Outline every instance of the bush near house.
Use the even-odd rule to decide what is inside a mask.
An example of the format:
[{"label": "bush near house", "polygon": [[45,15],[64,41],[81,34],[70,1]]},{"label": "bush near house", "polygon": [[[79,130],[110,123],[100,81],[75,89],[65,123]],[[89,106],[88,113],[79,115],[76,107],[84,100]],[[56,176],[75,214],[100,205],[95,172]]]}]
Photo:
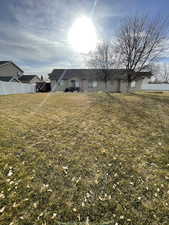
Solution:
[{"label": "bush near house", "polygon": [[127,225],[168,224],[169,218],[169,100],[169,94],[148,94],[144,93],[123,95],[119,94],[101,94],[49,94],[0,96],[0,220],[0,224],[7,225],[23,225],[34,224],[38,225],[83,224],[104,224]]}]

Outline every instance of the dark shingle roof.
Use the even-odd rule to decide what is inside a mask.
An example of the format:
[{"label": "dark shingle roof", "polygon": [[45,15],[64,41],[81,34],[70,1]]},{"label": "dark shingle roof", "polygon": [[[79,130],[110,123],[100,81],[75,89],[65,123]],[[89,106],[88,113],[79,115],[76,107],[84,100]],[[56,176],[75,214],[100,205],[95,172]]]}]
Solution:
[{"label": "dark shingle roof", "polygon": [[[73,77],[80,77],[82,79],[86,79],[90,80],[94,79],[101,80],[103,79],[104,75],[101,71],[102,70],[94,69],[66,69],[66,73],[63,79],[71,79]],[[122,69],[113,69],[109,71],[110,80],[111,78],[115,79],[124,77],[126,70]],[[49,75],[49,77],[52,81],[52,79],[57,80],[59,79],[61,75],[65,70],[63,69],[54,69]]]},{"label": "dark shingle roof", "polygon": [[22,72],[25,72],[20,68],[16,65],[16,64],[11,61],[0,61],[0,66],[4,64],[9,63],[14,64],[12,65],[16,67],[16,68]]},{"label": "dark shingle roof", "polygon": [[152,74],[151,72],[133,72],[133,76],[137,78],[138,79],[142,78],[147,77],[151,78]]},{"label": "dark shingle roof", "polygon": [[0,65],[2,65],[10,62],[8,61],[0,61]]},{"label": "dark shingle roof", "polygon": [[14,77],[10,76],[0,76],[0,81],[4,81],[8,82]]},{"label": "dark shingle roof", "polygon": [[[102,70],[94,69],[66,69],[66,73],[63,78],[64,79],[70,79],[74,77],[77,77],[81,79],[85,79],[90,80],[94,79],[99,80],[103,80],[104,76],[104,74],[100,71]],[[109,70],[109,78],[110,80],[117,79],[123,79],[125,80],[127,76],[127,73],[125,69],[113,69]],[[60,78],[62,74],[65,70],[63,69],[55,69],[51,72],[53,73],[48,74],[50,80],[57,80]],[[151,72],[129,72],[135,77],[136,75],[137,79],[141,79],[147,76],[151,77]]]},{"label": "dark shingle roof", "polygon": [[18,79],[22,82],[29,82],[30,81],[35,77],[40,78],[36,75],[24,75],[22,76]]}]

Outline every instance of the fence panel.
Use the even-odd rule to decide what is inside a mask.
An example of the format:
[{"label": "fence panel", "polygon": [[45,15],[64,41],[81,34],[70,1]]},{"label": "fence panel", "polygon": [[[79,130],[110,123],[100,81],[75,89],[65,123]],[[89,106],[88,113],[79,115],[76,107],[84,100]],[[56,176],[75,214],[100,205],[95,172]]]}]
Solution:
[{"label": "fence panel", "polygon": [[155,91],[169,91],[169,84],[145,84],[142,86],[142,90],[149,90],[152,91],[150,90]]},{"label": "fence panel", "polygon": [[35,84],[26,84],[14,82],[6,82],[0,81],[0,95],[16,94],[29,93],[35,93]]}]

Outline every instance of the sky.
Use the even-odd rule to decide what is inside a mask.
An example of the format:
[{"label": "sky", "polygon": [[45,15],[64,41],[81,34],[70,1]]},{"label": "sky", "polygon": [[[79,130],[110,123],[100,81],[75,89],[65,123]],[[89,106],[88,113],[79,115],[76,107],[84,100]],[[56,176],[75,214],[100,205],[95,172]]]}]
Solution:
[{"label": "sky", "polygon": [[[0,0],[1,5],[0,10],[0,60],[10,60],[17,64],[20,68],[24,70],[26,74],[35,74],[47,76],[54,68],[85,68],[85,59],[84,55],[74,50],[68,40],[68,34],[72,25],[77,18],[84,16],[92,18],[97,34],[98,40],[110,40],[115,32],[116,32],[121,21],[128,15],[144,14],[153,15],[160,14],[165,16],[169,16],[169,0],[86,0],[7,0]],[[168,61],[168,58],[164,58],[163,61]]]}]

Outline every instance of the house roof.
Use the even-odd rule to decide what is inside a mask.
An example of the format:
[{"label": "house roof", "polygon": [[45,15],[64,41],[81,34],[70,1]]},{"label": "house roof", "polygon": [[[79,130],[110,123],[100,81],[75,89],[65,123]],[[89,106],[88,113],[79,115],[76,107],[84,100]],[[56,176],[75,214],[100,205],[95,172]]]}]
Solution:
[{"label": "house roof", "polygon": [[152,77],[152,73],[150,72],[131,72],[131,75],[135,78],[137,79],[135,80],[144,79],[146,77],[151,78]]},{"label": "house roof", "polygon": [[[74,77],[78,77],[82,79],[87,79],[91,80],[93,79],[102,80],[104,75],[102,71],[98,69],[66,69],[66,72],[63,79],[70,79]],[[123,79],[126,73],[126,70],[122,69],[113,69],[108,71],[110,72],[109,75],[110,79]],[[65,70],[63,69],[55,69],[51,72],[53,73],[48,74],[50,80],[58,80],[62,74]]]},{"label": "house roof", "polygon": [[8,61],[0,61],[0,65],[2,65],[10,62]]},{"label": "house roof", "polygon": [[25,72],[20,68],[16,65],[16,64],[11,61],[0,61],[0,66],[2,66],[6,64],[11,64],[16,67],[16,68],[22,72]]},{"label": "house roof", "polygon": [[22,82],[28,82],[32,80],[32,79],[36,77],[37,78],[40,80],[38,76],[36,75],[24,75],[22,76],[18,79]]},{"label": "house roof", "polygon": [[8,82],[12,80],[14,80],[19,81],[12,76],[0,76],[0,81],[4,81]]}]

